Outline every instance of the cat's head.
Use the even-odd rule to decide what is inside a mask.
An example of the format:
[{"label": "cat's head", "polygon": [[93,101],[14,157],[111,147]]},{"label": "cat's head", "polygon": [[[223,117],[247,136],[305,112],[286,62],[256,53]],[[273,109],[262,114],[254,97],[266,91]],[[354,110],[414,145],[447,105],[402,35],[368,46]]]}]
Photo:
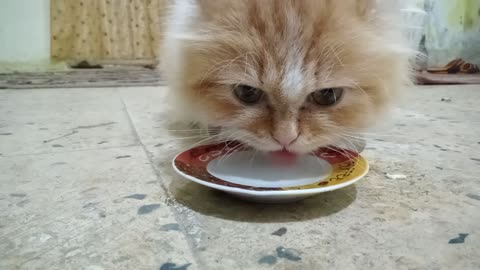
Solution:
[{"label": "cat's head", "polygon": [[395,35],[383,30],[367,1],[345,0],[341,1],[317,0],[252,0],[232,1],[195,0],[185,6],[188,19],[178,22],[179,32],[170,34],[175,36],[177,56],[169,61],[181,61],[179,65],[166,62],[171,75],[169,79],[185,104],[180,110],[187,110],[204,124],[223,127],[224,133],[262,151],[276,151],[284,149],[297,153],[307,153],[319,147],[335,143],[368,126],[379,116],[400,88],[404,87],[409,75],[408,58]]}]

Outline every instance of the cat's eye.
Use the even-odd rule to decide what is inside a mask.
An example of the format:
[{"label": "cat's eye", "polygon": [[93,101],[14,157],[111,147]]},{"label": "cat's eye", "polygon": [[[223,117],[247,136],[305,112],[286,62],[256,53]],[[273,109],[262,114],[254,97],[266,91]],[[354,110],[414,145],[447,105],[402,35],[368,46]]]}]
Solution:
[{"label": "cat's eye", "polygon": [[262,90],[246,85],[237,85],[239,86],[235,86],[233,90],[236,97],[239,100],[243,103],[247,105],[253,105],[257,104],[261,101],[264,96],[264,92]]},{"label": "cat's eye", "polygon": [[322,106],[331,106],[336,104],[340,101],[344,94],[344,89],[342,88],[328,88],[326,89],[317,90],[311,94],[311,100],[316,104]]}]

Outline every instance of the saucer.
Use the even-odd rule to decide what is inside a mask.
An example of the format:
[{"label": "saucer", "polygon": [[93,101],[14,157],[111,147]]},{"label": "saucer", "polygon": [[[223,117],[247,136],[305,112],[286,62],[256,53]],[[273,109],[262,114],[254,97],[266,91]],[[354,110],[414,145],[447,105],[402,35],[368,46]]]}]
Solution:
[{"label": "saucer", "polygon": [[269,203],[277,203],[297,201],[318,194],[342,188],[353,184],[367,174],[369,169],[368,162],[359,154],[350,150],[335,148],[321,148],[310,155],[300,156],[293,164],[287,165],[274,162],[269,154],[259,152],[235,142],[225,142],[223,143],[199,146],[178,154],[174,159],[172,164],[176,172],[187,179],[202,185],[229,193],[237,197],[251,201]]}]

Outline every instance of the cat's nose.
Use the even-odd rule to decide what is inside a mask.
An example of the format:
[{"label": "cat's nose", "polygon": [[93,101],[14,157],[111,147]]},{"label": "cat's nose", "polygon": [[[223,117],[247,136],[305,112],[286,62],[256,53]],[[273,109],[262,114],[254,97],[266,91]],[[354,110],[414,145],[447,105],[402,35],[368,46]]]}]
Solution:
[{"label": "cat's nose", "polygon": [[282,146],[286,148],[287,147],[291,145],[298,137],[299,136],[298,127],[296,121],[286,120],[282,120],[284,121],[279,121],[275,123],[275,127],[272,133],[272,137]]},{"label": "cat's nose", "polygon": [[278,132],[273,136],[276,141],[281,145],[284,147],[286,147],[292,144],[298,137],[298,133],[296,131],[292,131],[285,130]]}]

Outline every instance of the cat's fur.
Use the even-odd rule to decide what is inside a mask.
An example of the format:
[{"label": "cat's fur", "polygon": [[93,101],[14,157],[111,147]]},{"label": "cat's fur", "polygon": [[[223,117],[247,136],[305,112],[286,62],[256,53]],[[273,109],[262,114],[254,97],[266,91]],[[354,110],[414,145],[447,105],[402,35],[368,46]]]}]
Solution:
[{"label": "cat's fur", "polygon": [[[176,0],[172,8],[166,31],[162,57],[164,72],[175,100],[176,115],[202,124],[217,126],[239,140],[262,151],[276,151],[284,148],[273,137],[286,132],[299,137],[286,150],[297,153],[307,153],[319,147],[335,143],[355,132],[368,126],[377,119],[399,91],[404,88],[409,79],[409,54],[394,24],[388,26],[377,6],[371,0]],[[307,98],[313,91],[331,87],[344,87],[346,92],[341,102],[333,107],[319,107],[308,103]],[[234,97],[231,89],[238,84],[253,86],[266,91],[266,102],[257,106],[245,106]]]}]

